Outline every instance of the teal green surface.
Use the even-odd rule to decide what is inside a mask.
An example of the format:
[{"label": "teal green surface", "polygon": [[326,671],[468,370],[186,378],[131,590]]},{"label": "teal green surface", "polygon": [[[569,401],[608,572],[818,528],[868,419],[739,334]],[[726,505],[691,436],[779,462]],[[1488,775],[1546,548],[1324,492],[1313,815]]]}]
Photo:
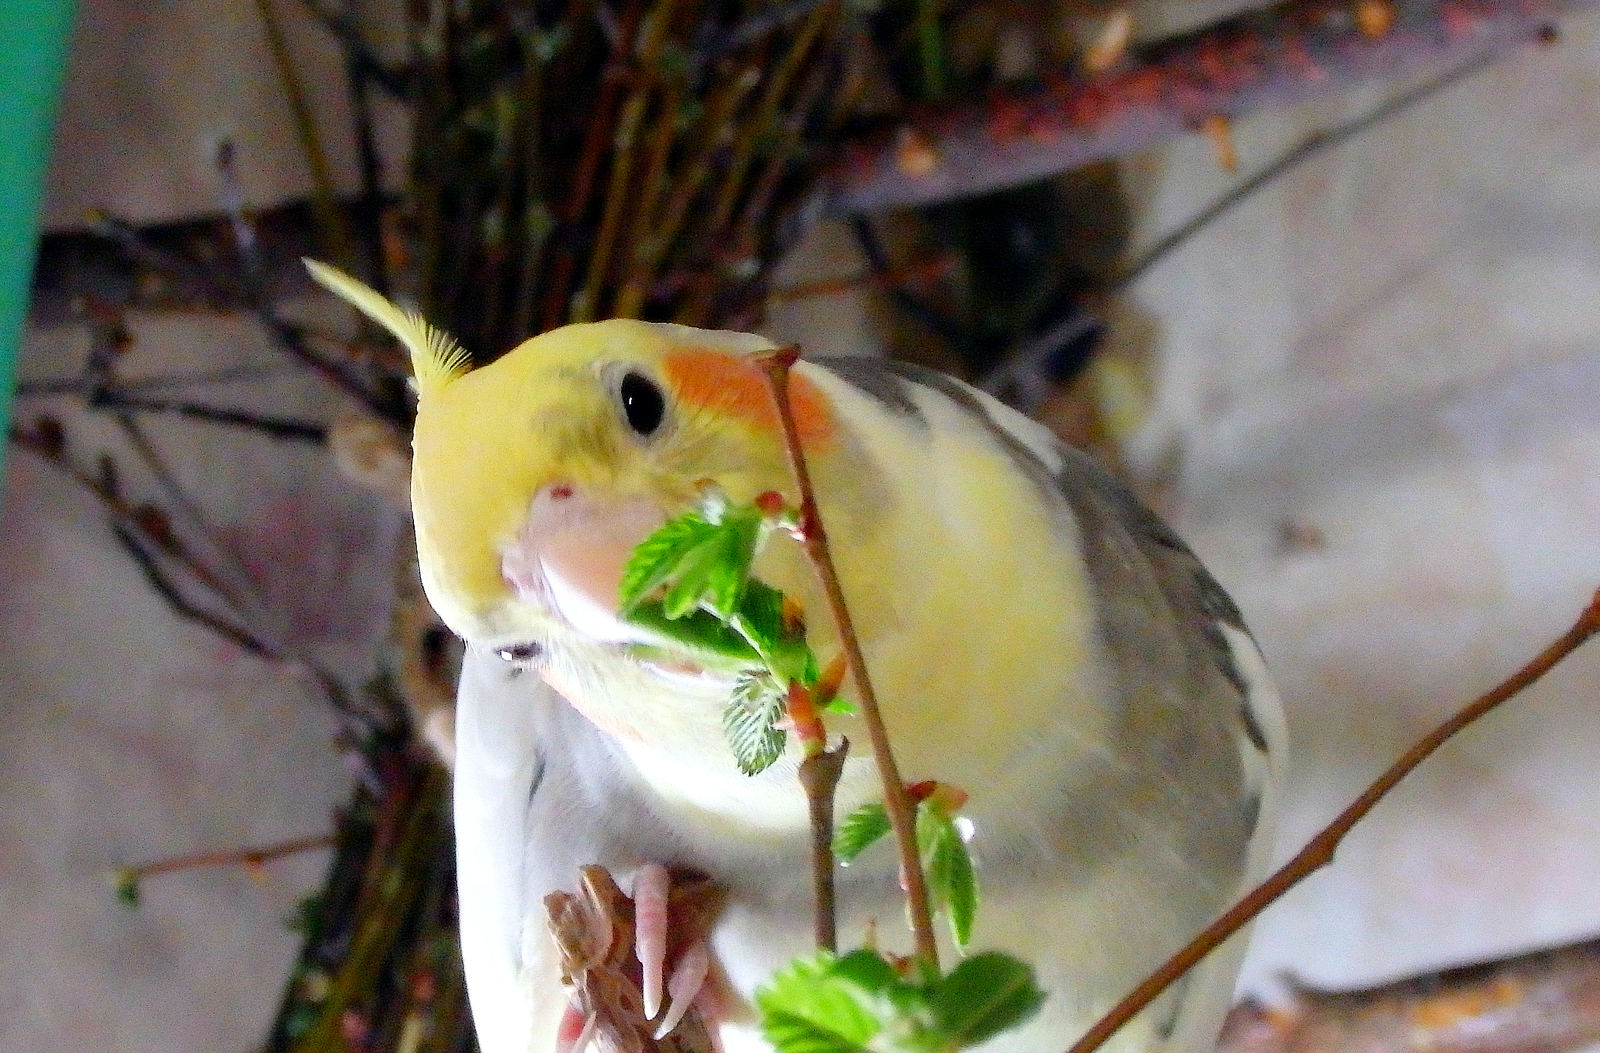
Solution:
[{"label": "teal green surface", "polygon": [[0,0],[0,425],[9,425],[17,353],[27,304],[37,241],[39,207],[48,165],[54,115],[61,87],[75,4],[72,0]]}]

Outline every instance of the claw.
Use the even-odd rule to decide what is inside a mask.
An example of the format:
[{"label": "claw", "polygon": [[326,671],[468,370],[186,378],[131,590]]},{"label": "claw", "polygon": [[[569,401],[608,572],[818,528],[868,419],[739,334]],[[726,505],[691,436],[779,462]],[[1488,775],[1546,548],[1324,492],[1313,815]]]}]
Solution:
[{"label": "claw", "polygon": [[706,1029],[711,1045],[711,1053],[727,1053],[721,1035],[721,1029],[712,1023],[718,1020],[728,1019],[729,1011],[715,991],[713,984],[704,984],[693,999],[693,1007],[699,1011],[702,1019],[712,1025]]},{"label": "claw", "polygon": [[636,938],[635,952],[642,968],[642,992],[646,1019],[653,1019],[660,1010],[666,947],[669,876],[664,866],[652,863],[641,867],[635,875],[633,886]]},{"label": "claw", "polygon": [[654,1035],[656,1041],[665,1038],[677,1026],[689,1009],[693,1000],[702,988],[709,972],[709,949],[706,942],[698,941],[685,951],[674,968],[668,983],[668,992],[670,999],[669,1011]]},{"label": "claw", "polygon": [[597,1028],[598,1014],[592,1011],[585,1016],[579,1006],[569,1003],[564,1013],[558,1029],[557,1042],[557,1053],[583,1053],[594,1037]]}]

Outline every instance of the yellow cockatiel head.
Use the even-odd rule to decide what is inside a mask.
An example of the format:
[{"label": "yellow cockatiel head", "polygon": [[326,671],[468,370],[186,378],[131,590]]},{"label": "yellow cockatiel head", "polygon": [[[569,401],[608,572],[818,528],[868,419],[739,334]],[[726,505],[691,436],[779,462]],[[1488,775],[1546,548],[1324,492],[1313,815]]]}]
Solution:
[{"label": "yellow cockatiel head", "polygon": [[[755,335],[626,320],[570,325],[529,339],[490,365],[471,370],[466,354],[451,338],[341,272],[307,260],[314,277],[389,329],[410,351],[418,403],[413,442],[412,496],[419,555],[427,594],[446,624],[470,642],[497,649],[574,630],[602,639],[627,633],[607,616],[626,555],[657,525],[693,504],[704,482],[714,482],[735,502],[746,502],[765,490],[792,491],[779,422],[759,369],[745,356],[775,346]],[[828,401],[806,377],[792,376],[791,397],[804,448],[825,458],[837,432]]]}]

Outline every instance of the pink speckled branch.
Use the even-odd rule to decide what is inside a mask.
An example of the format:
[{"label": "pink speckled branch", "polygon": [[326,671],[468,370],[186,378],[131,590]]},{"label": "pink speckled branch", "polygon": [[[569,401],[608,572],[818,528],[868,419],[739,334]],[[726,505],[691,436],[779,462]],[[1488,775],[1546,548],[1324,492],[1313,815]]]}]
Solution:
[{"label": "pink speckled branch", "polygon": [[1207,121],[1312,99],[1358,83],[1393,79],[1438,66],[1460,63],[1550,36],[1552,20],[1564,12],[1593,5],[1595,0],[1292,0],[1245,13],[1135,52],[1120,65],[1096,77],[1053,75],[1040,86],[995,92],[981,101],[920,110],[890,128],[844,147],[827,192],[829,209],[836,213],[869,212],[967,196],[1030,181],[1105,158],[1124,155],[1196,130]]}]

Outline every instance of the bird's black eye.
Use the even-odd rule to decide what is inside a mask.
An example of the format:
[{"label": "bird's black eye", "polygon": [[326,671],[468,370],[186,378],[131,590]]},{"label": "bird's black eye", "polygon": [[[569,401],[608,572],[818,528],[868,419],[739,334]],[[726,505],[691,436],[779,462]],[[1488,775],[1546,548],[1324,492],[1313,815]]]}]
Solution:
[{"label": "bird's black eye", "polygon": [[542,654],[542,648],[538,643],[529,641],[500,648],[496,650],[496,655],[507,663],[519,666],[526,666],[538,660]]},{"label": "bird's black eye", "polygon": [[659,387],[646,377],[636,372],[629,372],[622,378],[620,386],[620,398],[628,425],[639,435],[648,437],[660,427],[665,414],[665,398]]}]

